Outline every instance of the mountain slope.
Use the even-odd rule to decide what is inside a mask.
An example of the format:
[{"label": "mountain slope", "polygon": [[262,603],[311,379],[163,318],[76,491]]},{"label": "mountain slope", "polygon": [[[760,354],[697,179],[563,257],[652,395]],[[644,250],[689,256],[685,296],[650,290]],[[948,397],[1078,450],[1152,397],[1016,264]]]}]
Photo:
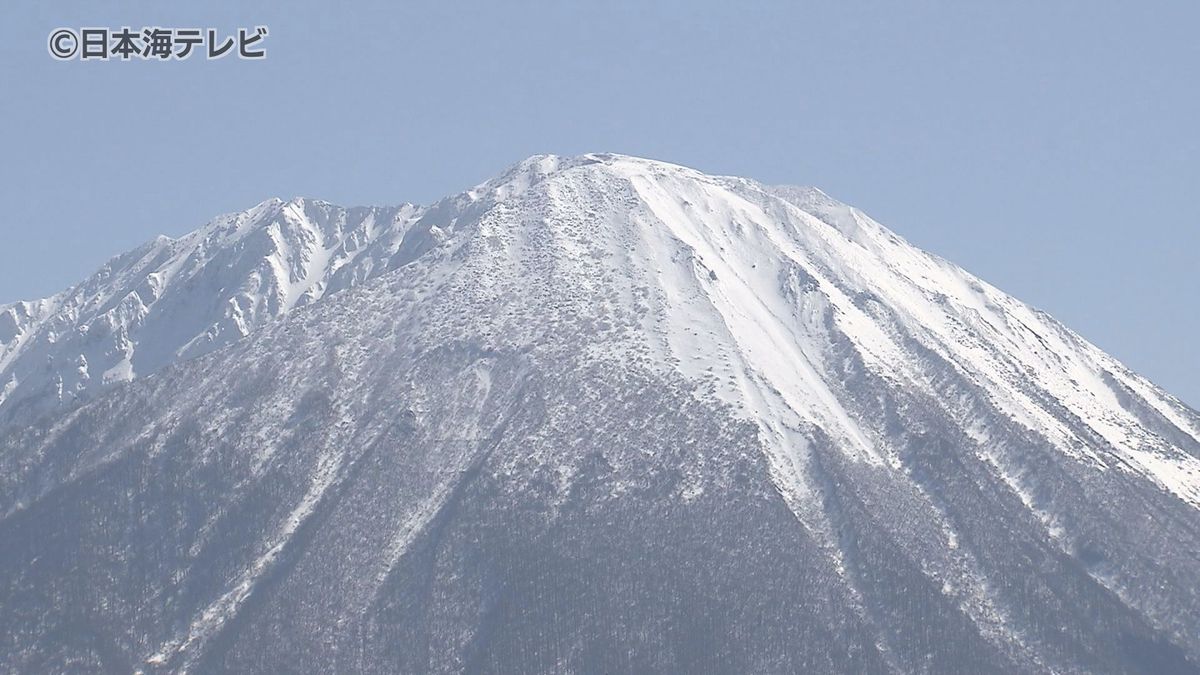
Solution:
[{"label": "mountain slope", "polygon": [[[426,209],[346,211],[320,206],[336,226],[288,239],[317,245],[278,244],[282,224],[320,221],[273,202],[168,245],[159,241],[66,295],[6,310],[25,323],[1,374],[19,377],[4,404],[49,415],[39,421],[12,411],[0,444],[0,540],[14,543],[0,554],[1,655],[18,669],[58,670],[79,662],[116,671],[311,671],[645,672],[933,671],[1194,672],[1200,654],[1200,416],[1054,321],[951,265],[910,246],[861,213],[811,189],[775,188],[633,157],[532,157],[491,182]],[[120,386],[96,387],[88,402],[39,393],[31,354],[72,355],[77,344],[48,336],[113,315],[105,304],[165,268],[198,270],[170,276],[143,318],[121,323],[134,354]],[[185,330],[155,330],[149,317],[170,307],[226,307],[229,296],[263,309],[239,325],[225,310],[199,311]],[[186,280],[214,278],[230,272],[214,306],[192,301]],[[196,329],[215,325],[216,337],[195,349]]]},{"label": "mountain slope", "polygon": [[416,207],[342,209],[323,202],[297,199],[285,203],[275,198],[244,212],[222,217],[175,241],[165,236],[112,260],[82,284],[45,300],[0,306],[0,416],[14,417],[21,410],[27,418],[60,408],[105,387],[153,372],[177,360],[195,357],[244,337],[264,322],[408,262],[399,245],[407,228],[428,212]]}]

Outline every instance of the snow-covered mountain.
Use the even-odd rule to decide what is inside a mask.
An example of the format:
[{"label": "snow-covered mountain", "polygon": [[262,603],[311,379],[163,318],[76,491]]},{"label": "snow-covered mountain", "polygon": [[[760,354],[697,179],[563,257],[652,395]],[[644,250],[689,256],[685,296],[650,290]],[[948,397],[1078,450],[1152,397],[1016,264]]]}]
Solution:
[{"label": "snow-covered mountain", "polygon": [[34,415],[57,409],[108,385],[153,372],[177,360],[193,357],[240,339],[264,322],[406,262],[399,245],[406,230],[427,211],[416,207],[343,209],[320,201],[270,199],[243,213],[221,217],[178,240],[162,237],[115,258],[81,284],[48,299],[0,306],[0,408],[12,415],[16,409]]},{"label": "snow-covered mountain", "polygon": [[0,307],[0,537],[0,659],[19,671],[84,665],[118,671],[603,672],[1195,672],[1200,660],[1200,416],[1048,316],[901,239],[859,211],[810,188],[775,187],[628,156],[531,157],[490,182],[429,207],[346,209],[315,201],[269,201],[174,240],[162,238],[114,260],[87,281],[50,299]]}]

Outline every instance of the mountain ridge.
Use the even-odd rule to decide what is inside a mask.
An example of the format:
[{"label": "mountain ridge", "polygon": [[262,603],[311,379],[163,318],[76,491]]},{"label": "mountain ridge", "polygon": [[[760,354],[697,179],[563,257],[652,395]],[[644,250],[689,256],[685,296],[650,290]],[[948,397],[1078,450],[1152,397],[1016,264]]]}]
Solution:
[{"label": "mountain ridge", "polygon": [[[769,202],[773,197],[799,210],[807,256],[814,258],[799,270],[805,284],[813,282],[813,263],[852,277],[852,281],[871,289],[873,266],[898,251],[922,269],[884,276],[886,283],[899,277],[924,295],[962,306],[992,332],[1006,329],[1008,342],[1023,349],[1045,349],[1054,337],[1084,351],[1084,361],[1067,374],[1034,360],[1034,373],[1039,381],[1051,375],[1076,398],[1093,406],[1086,425],[1110,442],[1123,443],[1122,430],[1109,419],[1130,414],[1116,399],[1158,392],[1144,412],[1159,418],[1156,427],[1185,441],[1185,451],[1200,441],[1200,427],[1177,416],[1191,409],[1134,374],[1044,313],[1024,305],[943,259],[916,249],[854,208],[833,200],[815,187],[770,187],[743,178],[707,175],[679,165],[621,155],[587,154],[578,156],[535,155],[517,163],[493,179],[427,207],[339,207],[317,199],[266,200],[246,211],[222,216],[176,240],[162,236],[113,259],[89,279],[50,298],[0,307],[0,336],[11,335],[0,354],[0,418],[27,403],[20,395],[31,388],[34,415],[68,404],[77,395],[155,371],[177,360],[191,358],[245,337],[261,323],[279,318],[293,309],[408,264],[445,238],[457,224],[503,206],[543,181],[576,171],[605,171],[600,167],[636,167],[647,174],[749,190]],[[854,298],[841,294],[834,317],[865,329],[860,346],[883,362],[894,358],[895,345],[871,323]],[[859,436],[812,372],[792,372],[791,377],[808,381],[851,437]],[[719,259],[724,249],[694,232],[670,234],[693,254],[707,244],[709,260]],[[1186,477],[1186,483],[1173,488],[1187,500],[1200,505],[1200,480]],[[767,325],[787,309],[762,307],[751,325]],[[1174,471],[1158,472],[1155,457],[1144,457],[1143,467],[1161,480],[1175,482]],[[736,305],[754,307],[759,290],[743,284]],[[176,300],[166,285],[203,286],[200,292]],[[1000,379],[1019,408],[1029,397]],[[951,323],[940,337],[949,345],[959,340],[952,332],[963,328]],[[995,302],[1016,306],[1025,316],[1009,318]],[[1078,441],[1075,431],[1055,429],[1063,443]],[[928,301],[905,319],[924,322]],[[686,222],[689,201],[669,216]],[[694,261],[715,281],[718,275],[697,255]],[[1036,355],[1025,355],[1017,367],[1028,370]],[[1086,401],[1099,390],[1111,397],[1109,401]],[[209,305],[195,317],[196,299]],[[827,246],[843,257],[829,262]],[[1046,320],[1045,335],[1030,327]],[[179,314],[193,325],[180,331]],[[1189,461],[1184,471],[1195,473],[1200,466]],[[821,225],[834,229],[840,237],[821,232]],[[39,351],[28,333],[45,343]],[[722,319],[741,310],[730,306]],[[865,449],[870,443],[859,437],[855,442]],[[960,286],[952,299],[944,291]],[[51,364],[37,373],[42,358]],[[1049,421],[1030,419],[1034,428]],[[1094,380],[1081,388],[1079,377]],[[954,360],[971,358],[960,352]]]},{"label": "mountain ridge", "polygon": [[[11,424],[0,442],[0,537],[17,543],[0,556],[0,606],[33,607],[5,617],[0,653],[26,664],[71,658],[140,665],[150,672],[278,670],[707,671],[1016,671],[1193,672],[1200,657],[1200,524],[1200,417],[1057,322],[813,190],[778,188],[621,155],[588,155],[569,160],[537,155],[482,186],[429,207],[374,257],[363,282],[294,307],[305,307],[196,358],[181,359],[33,425]],[[89,625],[90,643],[55,638],[73,622]],[[70,571],[78,558],[106,571],[91,580]],[[88,548],[114,540],[112,559]]]}]

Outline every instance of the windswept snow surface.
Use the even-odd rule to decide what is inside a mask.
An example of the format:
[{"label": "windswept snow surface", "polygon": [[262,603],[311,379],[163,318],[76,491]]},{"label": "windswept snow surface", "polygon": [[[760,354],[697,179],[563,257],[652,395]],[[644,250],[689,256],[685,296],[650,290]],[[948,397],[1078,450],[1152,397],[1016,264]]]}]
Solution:
[{"label": "windswept snow surface", "polygon": [[[775,187],[638,158],[533,156],[483,185],[430,206],[346,209],[311,200],[269,201],[174,240],[162,238],[115,259],[88,280],[50,299],[0,306],[0,537],[18,542],[0,562],[9,583],[0,622],[14,627],[0,652],[23,666],[76,659],[160,671],[275,671],[292,667],[360,671],[924,671],[1191,672],[1200,657],[1200,416],[1048,316],[897,236],[859,211],[811,188]],[[82,572],[61,562],[113,527],[122,539],[103,584],[66,602]],[[41,543],[35,535],[67,513],[81,529]],[[96,633],[82,642],[60,637],[73,621]],[[130,516],[129,501],[170,515]]]}]

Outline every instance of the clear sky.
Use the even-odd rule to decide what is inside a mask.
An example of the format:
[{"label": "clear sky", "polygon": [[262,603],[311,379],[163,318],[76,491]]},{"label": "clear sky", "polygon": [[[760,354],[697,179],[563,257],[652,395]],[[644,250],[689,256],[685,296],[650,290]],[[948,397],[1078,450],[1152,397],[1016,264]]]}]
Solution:
[{"label": "clear sky", "polygon": [[[529,154],[610,151],[650,157],[775,183],[811,184],[863,209],[895,231],[1050,313],[1194,406],[1200,406],[1200,214],[1200,2],[700,2],[577,2],[231,1],[6,0],[0,8],[0,302],[44,296],[82,278],[109,257],[158,234],[179,235],[220,213],[243,209],[271,196],[311,196],[347,205],[427,202],[485,179]],[[56,62],[47,54],[47,36],[56,27],[123,25],[219,28],[269,26],[264,62],[194,59],[171,63]]]}]

